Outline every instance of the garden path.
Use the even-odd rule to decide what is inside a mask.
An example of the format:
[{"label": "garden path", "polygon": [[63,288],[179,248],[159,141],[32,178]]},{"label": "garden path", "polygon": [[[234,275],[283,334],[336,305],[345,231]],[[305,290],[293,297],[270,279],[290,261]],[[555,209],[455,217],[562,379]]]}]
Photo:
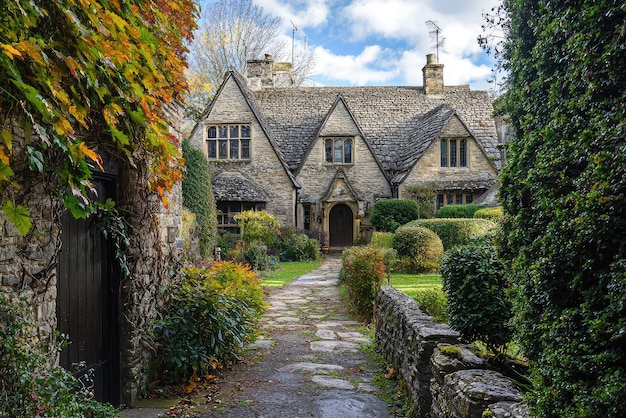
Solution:
[{"label": "garden path", "polygon": [[362,324],[352,319],[339,299],[337,283],[341,266],[340,255],[326,256],[321,267],[300,277],[281,289],[274,290],[269,297],[270,308],[261,320],[262,334],[258,341],[251,345],[243,360],[225,373],[220,379],[218,393],[212,395],[210,400],[196,399],[197,404],[187,412],[201,412],[203,418],[225,417],[286,418],[306,417],[327,418],[389,418],[388,406],[377,396],[377,388],[371,381],[380,371],[379,366],[372,362],[367,350],[361,350],[361,345],[371,342]]}]

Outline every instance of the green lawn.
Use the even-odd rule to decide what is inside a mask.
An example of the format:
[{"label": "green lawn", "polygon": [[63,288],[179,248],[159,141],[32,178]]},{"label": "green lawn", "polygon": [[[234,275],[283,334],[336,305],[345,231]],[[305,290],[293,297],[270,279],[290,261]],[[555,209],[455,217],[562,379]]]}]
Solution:
[{"label": "green lawn", "polygon": [[292,281],[296,278],[317,268],[321,265],[321,260],[316,261],[290,262],[282,262],[278,264],[278,269],[271,271],[265,271],[260,274],[261,282],[261,286],[280,288]]},{"label": "green lawn", "polygon": [[395,288],[412,297],[414,297],[421,291],[433,289],[440,290],[442,286],[441,283],[441,275],[437,274],[422,274],[416,275],[391,273],[391,285]]}]

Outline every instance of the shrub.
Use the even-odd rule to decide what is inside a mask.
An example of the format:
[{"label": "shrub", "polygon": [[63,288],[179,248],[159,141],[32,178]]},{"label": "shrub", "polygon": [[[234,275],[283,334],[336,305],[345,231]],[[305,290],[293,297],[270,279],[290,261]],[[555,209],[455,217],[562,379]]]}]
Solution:
[{"label": "shrub", "polygon": [[444,323],[448,322],[447,305],[447,301],[444,291],[437,289],[426,289],[428,290],[419,291],[414,297],[420,308],[424,313],[433,317],[436,322]]},{"label": "shrub", "polygon": [[277,240],[277,232],[280,224],[276,217],[264,211],[260,211],[248,210],[234,216],[234,218],[240,226],[241,234],[241,239],[248,244],[255,242],[259,242],[263,244],[268,248],[275,248]]},{"label": "shrub", "polygon": [[470,204],[462,204],[460,205],[448,205],[444,206],[437,210],[435,214],[435,218],[472,218],[475,212],[480,209],[484,208],[486,207],[482,205]]},{"label": "shrub", "polygon": [[251,340],[255,332],[257,322],[264,309],[263,294],[257,277],[247,266],[227,262],[214,264],[210,270],[194,268],[185,269],[183,279],[169,287],[166,293],[167,299],[160,319],[155,321],[151,329],[157,347],[156,366],[161,376],[175,383],[194,374],[203,375],[211,361],[222,361],[231,357],[243,347],[244,343]]},{"label": "shrub", "polygon": [[476,211],[473,216],[475,218],[487,219],[491,221],[496,223],[502,220],[503,216],[503,212],[502,207],[490,207],[486,208],[483,208]]},{"label": "shrub", "polygon": [[439,270],[439,263],[444,251],[442,243],[439,237],[432,231],[426,228],[411,226],[403,226],[397,229],[393,237],[392,245],[400,259],[404,258],[409,260],[409,272],[414,273],[422,273],[435,272]]},{"label": "shrub", "polygon": [[418,226],[428,228],[437,234],[441,240],[446,251],[453,249],[455,246],[467,244],[473,239],[489,235],[495,232],[496,224],[486,219],[471,218],[467,219],[436,219],[430,219],[418,220],[410,222],[405,226]]},{"label": "shrub", "polygon": [[281,248],[280,257],[282,261],[297,261],[316,260],[319,256],[319,252],[320,244],[316,239],[310,238],[303,234],[294,233],[293,235],[286,237],[281,233],[281,242],[280,246]]},{"label": "shrub", "polygon": [[183,254],[188,258],[192,258],[192,251],[196,237],[196,215],[188,209],[182,209],[182,219],[181,236],[183,244]]},{"label": "shrub", "polygon": [[274,268],[278,261],[275,257],[268,255],[268,248],[263,244],[258,242],[250,243],[243,252],[243,261],[251,266],[254,270],[259,271],[270,270]]},{"label": "shrub", "polygon": [[442,283],[447,299],[447,309],[450,326],[460,332],[463,338],[469,341],[481,340],[486,344],[488,349],[498,355],[504,353],[504,346],[509,342],[512,332],[509,322],[512,316],[511,303],[506,297],[506,288],[503,265],[497,257],[495,245],[483,240],[473,245],[458,246],[445,254],[442,266]]},{"label": "shrub", "polygon": [[392,248],[393,238],[394,234],[389,232],[384,232],[377,231],[373,232],[370,244],[378,248]]},{"label": "shrub", "polygon": [[31,308],[23,301],[9,302],[1,292],[0,295],[0,392],[2,399],[0,403],[0,417],[79,417],[93,418],[118,417],[117,410],[110,405],[97,402],[91,399],[93,393],[85,388],[71,373],[62,368],[54,366],[50,360],[46,357],[46,353],[57,353],[61,348],[53,340],[48,347],[45,343],[36,343],[37,339],[36,321]]},{"label": "shrub", "polygon": [[206,259],[211,257],[217,236],[217,219],[215,205],[211,185],[211,180],[208,162],[204,154],[200,151],[192,147],[188,139],[182,142],[182,151],[185,163],[187,169],[186,176],[182,181],[182,187],[183,205],[195,214],[198,238],[198,251],[201,257]]},{"label": "shrub", "polygon": [[370,215],[370,221],[378,230],[386,232],[393,232],[400,226],[419,217],[419,210],[416,202],[411,200],[393,199],[383,199],[375,202]]},{"label": "shrub", "polygon": [[381,285],[387,274],[385,267],[385,256],[383,251],[372,246],[362,246],[347,248],[342,254],[342,259],[343,265],[341,275],[343,284],[347,287],[349,297],[359,316],[370,322],[373,317],[373,306],[376,295],[380,291]]},{"label": "shrub", "polygon": [[435,211],[435,204],[434,204],[436,197],[439,192],[439,188],[436,184],[431,186],[414,184],[407,187],[407,192],[411,194],[413,200],[415,200],[418,206],[419,214],[420,219],[430,218],[434,217]]}]

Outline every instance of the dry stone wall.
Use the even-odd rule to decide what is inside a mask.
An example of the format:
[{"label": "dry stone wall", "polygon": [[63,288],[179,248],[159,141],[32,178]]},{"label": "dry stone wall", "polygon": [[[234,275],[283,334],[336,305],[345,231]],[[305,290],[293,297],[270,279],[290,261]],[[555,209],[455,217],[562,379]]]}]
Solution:
[{"label": "dry stone wall", "polygon": [[509,417],[520,418],[529,417],[527,409],[520,403],[522,398],[519,390],[512,380],[498,372],[487,369],[487,364],[459,342],[459,334],[447,325],[434,322],[433,318],[421,312],[415,300],[392,287],[386,286],[377,294],[375,315],[376,327],[376,342],[385,359],[394,367],[406,384],[413,406],[413,416],[427,418],[482,418],[484,410],[490,410],[491,417],[502,418]]}]

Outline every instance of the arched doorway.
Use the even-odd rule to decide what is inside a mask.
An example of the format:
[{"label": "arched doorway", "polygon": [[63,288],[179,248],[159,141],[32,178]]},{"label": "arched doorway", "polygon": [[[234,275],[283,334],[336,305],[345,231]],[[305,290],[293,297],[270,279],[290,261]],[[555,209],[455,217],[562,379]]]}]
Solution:
[{"label": "arched doorway", "polygon": [[348,206],[344,204],[336,204],[331,210],[329,216],[329,242],[331,247],[342,247],[351,246],[353,243],[353,231],[354,217],[352,209]]}]

